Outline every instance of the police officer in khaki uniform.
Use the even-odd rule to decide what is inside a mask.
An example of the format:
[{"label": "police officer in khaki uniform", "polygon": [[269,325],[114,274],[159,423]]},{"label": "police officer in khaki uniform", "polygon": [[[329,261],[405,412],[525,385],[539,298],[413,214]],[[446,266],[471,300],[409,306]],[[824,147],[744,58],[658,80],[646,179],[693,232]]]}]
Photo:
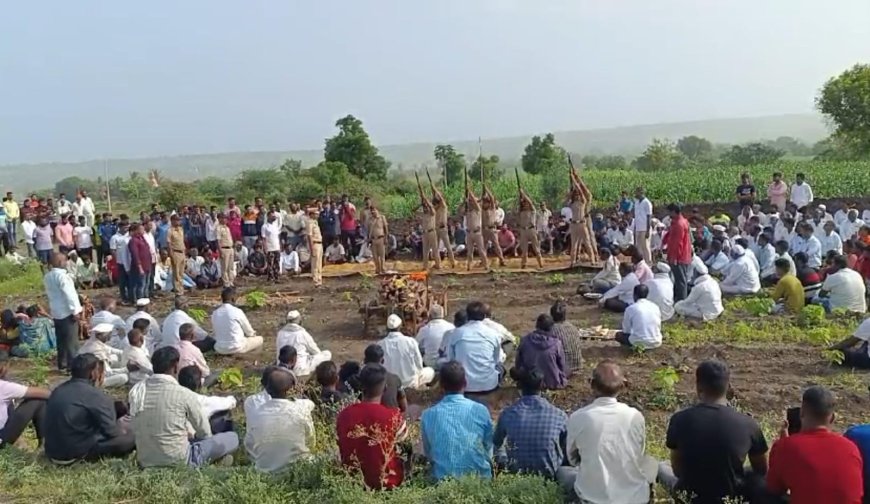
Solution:
[{"label": "police officer in khaki uniform", "polygon": [[536,211],[533,203],[531,199],[523,189],[520,189],[519,194],[518,222],[519,230],[519,239],[518,244],[522,258],[521,267],[525,268],[527,263],[528,249],[530,245],[534,248],[534,252],[537,256],[538,268],[543,269],[542,259],[539,240],[535,227],[536,215]]},{"label": "police officer in khaki uniform", "polygon": [[588,221],[588,207],[590,192],[572,169],[571,176],[572,186],[569,195],[569,207],[573,213],[569,226],[569,231],[571,242],[570,254],[572,267],[580,263],[580,253],[587,253],[590,262],[595,262],[597,254],[594,239],[590,236],[591,228]]},{"label": "police officer in khaki uniform", "polygon": [[173,277],[174,290],[177,295],[184,293],[183,280],[186,262],[186,253],[184,231],[181,225],[179,216],[176,214],[171,216],[170,220],[171,226],[168,238],[169,251]]},{"label": "police officer in khaki uniform", "polygon": [[483,238],[482,231],[482,219],[481,215],[482,211],[479,201],[474,194],[468,191],[465,206],[465,215],[467,230],[466,242],[467,268],[470,271],[475,248],[481,256],[481,265],[485,270],[489,271],[489,266],[486,249]]},{"label": "police officer in khaki uniform", "polygon": [[442,242],[447,251],[447,254],[451,264],[451,269],[456,267],[454,252],[449,235],[448,226],[448,209],[446,200],[442,194],[430,180],[430,183],[433,195],[432,202],[435,209],[435,220],[437,237],[436,246],[437,250]]},{"label": "police officer in khaki uniform", "polygon": [[223,287],[233,287],[235,275],[235,270],[234,266],[235,258],[235,254],[231,232],[226,223],[226,217],[223,213],[217,215],[218,223],[215,230],[220,254],[220,263]]},{"label": "police officer in khaki uniform", "polygon": [[485,187],[482,197],[482,233],[484,245],[491,242],[498,258],[500,266],[505,266],[505,262],[502,250],[498,241],[497,230],[498,226],[496,212],[498,203],[494,196],[490,191],[488,187]]},{"label": "police officer in khaki uniform", "polygon": [[310,254],[311,273],[314,284],[317,287],[322,286],[323,254],[323,240],[318,221],[318,209],[310,206],[307,210],[308,216],[306,237]]},{"label": "police officer in khaki uniform", "polygon": [[388,224],[386,219],[375,206],[370,206],[369,233],[369,243],[371,247],[374,265],[376,274],[380,275],[386,272],[385,265],[387,249],[387,238],[389,234]]}]

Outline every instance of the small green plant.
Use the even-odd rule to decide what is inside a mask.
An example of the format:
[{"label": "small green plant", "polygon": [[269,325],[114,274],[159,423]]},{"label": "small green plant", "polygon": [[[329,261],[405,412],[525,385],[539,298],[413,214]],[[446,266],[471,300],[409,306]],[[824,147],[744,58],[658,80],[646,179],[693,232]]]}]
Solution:
[{"label": "small green plant", "polygon": [[43,353],[39,353],[35,348],[27,347],[29,354],[28,360],[29,364],[19,375],[21,380],[29,385],[36,386],[44,386],[48,385],[48,380],[52,366],[52,360],[57,354],[53,351]]},{"label": "small green plant", "polygon": [[842,351],[834,349],[830,349],[821,351],[821,356],[829,365],[833,366],[838,365],[842,365],[844,361],[845,357]]},{"label": "small green plant", "polygon": [[342,294],[342,298],[345,302],[349,302],[353,300],[353,294],[349,291],[344,291]]},{"label": "small green plant", "polygon": [[550,285],[560,285],[565,283],[565,276],[561,273],[552,273],[546,277],[546,283]]},{"label": "small green plant", "polygon": [[207,311],[201,308],[192,308],[188,310],[188,315],[192,318],[198,323],[203,324],[207,317]]},{"label": "small green plant", "polygon": [[826,316],[824,308],[818,305],[807,305],[802,308],[798,318],[798,325],[802,327],[818,327],[824,325],[826,321]]},{"label": "small green plant", "polygon": [[229,390],[242,387],[244,383],[243,375],[241,369],[234,367],[228,368],[222,371],[218,379],[219,387],[223,390]]},{"label": "small green plant", "polygon": [[259,290],[255,290],[248,293],[245,297],[245,306],[251,309],[258,309],[266,306],[267,296],[265,292]]},{"label": "small green plant", "polygon": [[362,274],[359,283],[359,290],[370,290],[374,285],[374,283],[372,275]]},{"label": "small green plant", "polygon": [[649,402],[650,406],[664,410],[672,410],[677,408],[679,404],[679,399],[676,394],[676,386],[680,379],[679,373],[673,366],[664,366],[655,370],[651,376],[651,381],[653,389],[653,395]]}]

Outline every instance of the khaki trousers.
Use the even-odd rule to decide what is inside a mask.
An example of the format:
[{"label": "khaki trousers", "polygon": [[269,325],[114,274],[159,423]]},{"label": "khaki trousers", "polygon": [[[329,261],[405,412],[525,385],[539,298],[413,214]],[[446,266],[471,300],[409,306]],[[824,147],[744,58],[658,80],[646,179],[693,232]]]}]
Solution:
[{"label": "khaki trousers", "polygon": [[441,265],[440,254],[438,250],[438,238],[435,230],[424,232],[422,244],[423,260],[424,267],[428,270],[429,269],[430,253],[434,259],[436,269],[440,269]]},{"label": "khaki trousers", "polygon": [[170,258],[172,270],[174,287],[174,291],[176,294],[180,294],[184,291],[183,281],[185,266],[185,255],[184,253],[172,251],[170,254]]},{"label": "khaki trousers", "polygon": [[488,269],[488,265],[486,248],[484,244],[483,237],[480,232],[468,232],[466,238],[467,269],[470,269],[475,249],[477,250],[481,257],[481,265]]},{"label": "khaki trousers", "polygon": [[322,285],[323,255],[323,248],[321,243],[312,244],[311,259],[311,268],[312,278],[315,285],[318,286]]},{"label": "khaki trousers", "polygon": [[380,275],[385,273],[386,247],[383,237],[372,238],[371,245],[372,255],[376,274]]},{"label": "khaki trousers", "polygon": [[436,250],[442,242],[447,250],[447,254],[450,261],[452,267],[455,267],[455,258],[452,245],[450,241],[448,229],[446,227],[442,228],[438,228],[437,233]]},{"label": "khaki trousers", "polygon": [[484,244],[491,242],[496,253],[496,255],[499,259],[502,264],[504,260],[503,252],[500,246],[498,241],[498,237],[495,229],[489,228],[484,228],[482,232]]},{"label": "khaki trousers", "polygon": [[235,274],[234,261],[234,250],[231,248],[220,248],[220,263],[223,287],[229,287],[233,286]]},{"label": "khaki trousers", "polygon": [[522,259],[522,267],[524,268],[526,265],[528,254],[528,249],[529,245],[533,246],[538,261],[539,267],[543,267],[539,239],[535,229],[525,229],[520,230],[518,244]]}]

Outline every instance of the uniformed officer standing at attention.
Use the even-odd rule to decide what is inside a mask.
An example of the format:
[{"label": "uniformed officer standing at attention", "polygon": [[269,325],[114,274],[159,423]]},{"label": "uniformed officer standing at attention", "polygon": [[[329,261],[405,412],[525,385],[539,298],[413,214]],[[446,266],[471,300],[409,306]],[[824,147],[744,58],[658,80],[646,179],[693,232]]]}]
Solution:
[{"label": "uniformed officer standing at attention", "polygon": [[308,216],[306,237],[310,254],[311,273],[314,284],[317,287],[322,286],[323,254],[322,235],[319,227],[318,220],[319,213],[317,207],[309,207],[307,210]]},{"label": "uniformed officer standing at attention", "polygon": [[234,287],[235,270],[234,266],[235,254],[231,232],[226,223],[226,216],[222,213],[218,215],[218,224],[216,227],[216,234],[220,256],[220,263],[223,287]]},{"label": "uniformed officer standing at attention", "polygon": [[389,234],[388,224],[385,216],[383,216],[375,206],[370,206],[369,231],[369,242],[371,247],[376,274],[380,275],[386,272],[385,264],[387,249],[387,238]]},{"label": "uniformed officer standing at attention", "polygon": [[184,230],[181,224],[179,216],[176,214],[171,216],[170,220],[171,226],[168,240],[170,252],[170,258],[173,276],[174,290],[177,295],[181,295],[184,291],[183,280],[186,262],[186,252]]}]

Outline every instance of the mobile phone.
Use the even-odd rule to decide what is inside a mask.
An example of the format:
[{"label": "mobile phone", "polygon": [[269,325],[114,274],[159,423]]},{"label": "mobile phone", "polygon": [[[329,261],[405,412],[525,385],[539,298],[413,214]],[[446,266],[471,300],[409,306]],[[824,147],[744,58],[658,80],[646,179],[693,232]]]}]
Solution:
[{"label": "mobile phone", "polygon": [[786,414],[786,418],[788,422],[788,432],[790,435],[798,433],[801,429],[800,407],[792,407],[787,409]]}]

